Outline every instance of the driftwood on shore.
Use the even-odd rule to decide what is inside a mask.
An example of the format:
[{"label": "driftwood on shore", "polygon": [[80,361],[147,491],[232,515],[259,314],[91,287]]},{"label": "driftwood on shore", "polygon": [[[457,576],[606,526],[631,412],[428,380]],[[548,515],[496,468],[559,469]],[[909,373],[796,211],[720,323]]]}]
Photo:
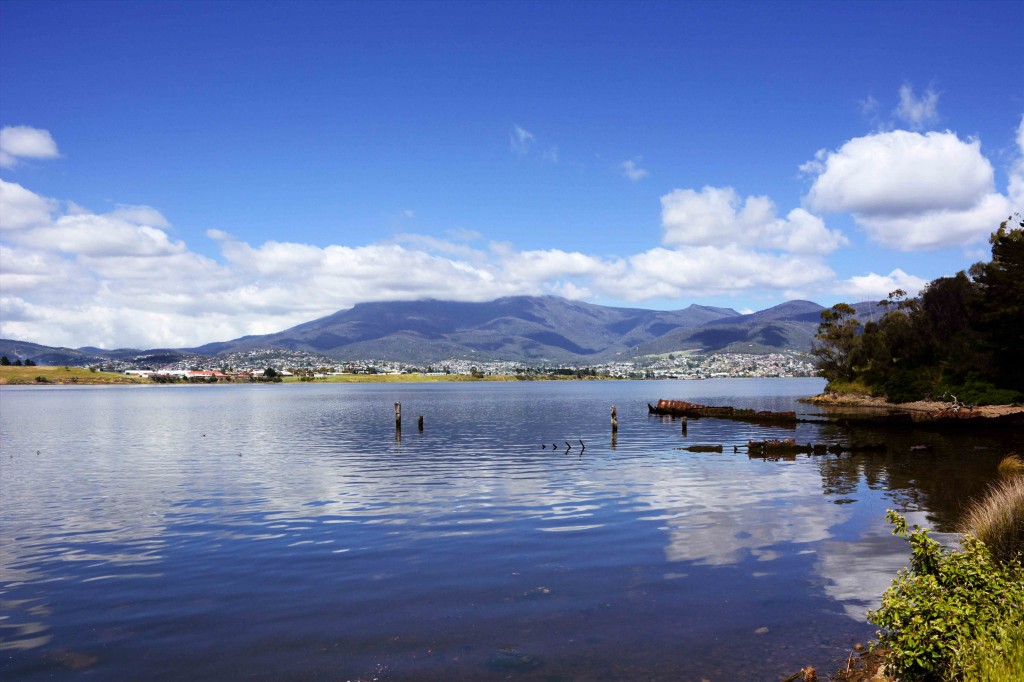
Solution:
[{"label": "driftwood on shore", "polygon": [[648,404],[649,414],[663,415],[677,417],[693,418],[710,417],[765,423],[795,424],[798,420],[795,412],[776,412],[737,408],[729,406],[710,406],[682,401],[660,399],[656,406]]}]

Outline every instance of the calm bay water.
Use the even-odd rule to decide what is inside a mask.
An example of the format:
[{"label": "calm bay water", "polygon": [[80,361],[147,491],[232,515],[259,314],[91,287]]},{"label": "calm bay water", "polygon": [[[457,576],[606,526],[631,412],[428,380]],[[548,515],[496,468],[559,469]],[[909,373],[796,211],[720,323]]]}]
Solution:
[{"label": "calm bay water", "polygon": [[[820,391],[824,382],[813,380],[468,384],[0,388],[0,675],[3,679],[560,680],[772,680],[810,664],[826,670],[839,667],[853,644],[874,635],[864,616],[908,557],[905,542],[891,536],[883,515],[891,507],[942,533],[952,531],[966,502],[982,493],[1010,446],[1008,433],[949,435],[926,431],[848,432],[832,425],[765,426],[711,419],[691,420],[684,437],[678,420],[648,416],[646,404],[662,397],[815,414],[816,408],[793,401]],[[742,446],[752,439],[786,437],[802,442],[887,441],[890,451],[766,461],[750,458]],[[680,448],[696,444],[723,444],[723,453],[692,453]],[[404,430],[395,435],[393,402],[403,403]],[[618,406],[619,434],[611,442],[609,406]]]}]

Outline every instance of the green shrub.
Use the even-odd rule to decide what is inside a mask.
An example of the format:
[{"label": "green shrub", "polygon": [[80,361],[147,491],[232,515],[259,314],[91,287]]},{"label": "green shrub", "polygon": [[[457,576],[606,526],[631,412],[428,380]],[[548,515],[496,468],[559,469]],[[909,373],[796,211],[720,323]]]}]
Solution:
[{"label": "green shrub", "polygon": [[918,401],[926,398],[931,389],[931,383],[912,370],[899,370],[892,373],[884,385],[884,391],[889,401],[895,403],[902,403]]},{"label": "green shrub", "polygon": [[879,626],[880,643],[889,648],[891,669],[900,680],[964,680],[967,671],[977,669],[977,642],[984,639],[999,640],[1006,628],[1017,626],[1024,611],[1024,571],[1018,561],[998,563],[983,542],[969,534],[964,536],[962,550],[947,551],[916,525],[909,532],[905,518],[890,509],[887,520],[894,525],[894,534],[908,538],[911,548],[911,566],[901,571],[883,596],[881,608],[868,614],[869,621]]},{"label": "green shrub", "polygon": [[1002,405],[1019,403],[1024,399],[1024,395],[1017,391],[998,388],[990,383],[976,380],[972,380],[959,387],[950,390],[950,394],[955,394],[962,403],[973,405]]},{"label": "green shrub", "polygon": [[868,394],[874,389],[862,380],[851,380],[835,379],[827,383],[824,391],[842,394]]}]

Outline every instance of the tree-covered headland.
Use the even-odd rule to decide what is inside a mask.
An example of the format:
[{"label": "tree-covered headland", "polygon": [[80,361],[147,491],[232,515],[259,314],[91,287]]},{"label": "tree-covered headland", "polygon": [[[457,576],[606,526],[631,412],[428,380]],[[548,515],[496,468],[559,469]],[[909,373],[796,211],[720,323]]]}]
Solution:
[{"label": "tree-covered headland", "polygon": [[990,237],[991,261],[976,263],[967,270],[931,281],[915,299],[898,289],[878,304],[880,318],[861,323],[853,307],[842,302],[823,312],[813,351],[820,373],[829,381],[828,390],[843,392],[863,392],[899,403],[925,399],[951,400],[953,396],[965,404],[1004,404],[1024,401],[1024,218],[1019,214],[1005,220]]}]

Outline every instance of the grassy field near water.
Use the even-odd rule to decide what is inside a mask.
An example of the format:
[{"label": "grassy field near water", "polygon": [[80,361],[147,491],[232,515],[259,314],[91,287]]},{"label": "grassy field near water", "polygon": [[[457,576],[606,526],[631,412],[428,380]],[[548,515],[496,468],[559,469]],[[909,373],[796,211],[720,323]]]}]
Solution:
[{"label": "grassy field near water", "polygon": [[117,373],[96,371],[80,367],[50,366],[12,366],[0,366],[0,385],[94,384],[152,384],[150,380]]}]

